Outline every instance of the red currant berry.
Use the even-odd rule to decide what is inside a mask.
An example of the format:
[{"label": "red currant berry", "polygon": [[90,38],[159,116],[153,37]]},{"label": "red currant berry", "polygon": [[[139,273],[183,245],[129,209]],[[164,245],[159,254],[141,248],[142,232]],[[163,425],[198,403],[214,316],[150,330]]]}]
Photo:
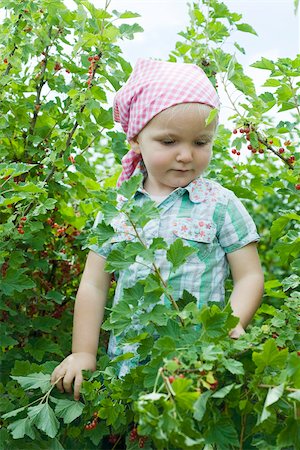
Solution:
[{"label": "red currant berry", "polygon": [[264,149],[260,148],[259,151],[260,154],[263,154],[264,153]]},{"label": "red currant berry", "polygon": [[238,151],[234,148],[234,150],[233,148],[231,152],[233,153],[231,154],[236,154],[237,152]]},{"label": "red currant berry", "polygon": [[237,132],[237,129],[234,129],[233,132],[233,134],[237,134],[238,130]]},{"label": "red currant berry", "polygon": [[24,231],[22,227],[18,227],[17,230],[19,234],[24,234]]},{"label": "red currant berry", "polygon": [[168,377],[168,379],[171,384],[175,381],[175,377],[171,375],[171,376]]},{"label": "red currant berry", "polygon": [[22,216],[20,220],[22,221],[26,221],[27,219],[28,218],[24,216],[23,218]]},{"label": "red currant berry", "polygon": [[254,155],[257,151],[257,148],[256,150],[255,148],[251,150]]},{"label": "red currant berry", "polygon": [[94,58],[95,61],[97,61],[101,58],[97,55],[95,55]]},{"label": "red currant berry", "polygon": [[94,58],[91,56],[89,58],[88,56],[88,61],[91,61],[89,62],[93,61]]},{"label": "red currant berry", "polygon": [[240,131],[240,133],[244,133],[244,129],[242,128],[238,131]]},{"label": "red currant berry", "polygon": [[6,58],[3,60],[6,65],[8,63],[8,59]]},{"label": "red currant berry", "polygon": [[296,190],[300,190],[300,183],[299,183],[295,185]]},{"label": "red currant berry", "polygon": [[254,149],[252,148],[254,147],[250,144],[246,147],[250,150]]},{"label": "red currant berry", "polygon": [[279,152],[280,154],[284,153],[285,149],[282,147],[279,148]]},{"label": "red currant berry", "polygon": [[273,339],[277,339],[279,335],[277,333],[273,333],[272,336]]},{"label": "red currant berry", "polygon": [[241,155],[240,151],[237,151],[236,155],[237,153],[237,156],[239,156]]},{"label": "red currant berry", "polygon": [[273,144],[273,140],[269,140],[269,144],[272,145]]},{"label": "red currant berry", "polygon": [[215,390],[218,386],[218,381],[216,380],[215,382],[210,384],[210,388],[211,390]]}]

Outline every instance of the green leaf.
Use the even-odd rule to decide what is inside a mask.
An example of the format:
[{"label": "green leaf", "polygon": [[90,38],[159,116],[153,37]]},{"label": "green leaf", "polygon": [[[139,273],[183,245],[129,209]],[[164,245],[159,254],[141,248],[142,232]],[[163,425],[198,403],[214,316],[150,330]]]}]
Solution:
[{"label": "green leaf", "polygon": [[298,276],[299,275],[293,274],[288,277],[284,279],[283,280],[282,282],[283,290],[286,291],[290,289],[296,289],[300,284],[300,277]]},{"label": "green leaf", "polygon": [[279,351],[275,342],[274,339],[269,339],[264,343],[263,348],[261,352],[253,352],[252,358],[257,367],[256,373],[261,373],[268,367],[275,369],[282,369],[286,363],[288,351],[289,350],[285,349]]},{"label": "green leaf", "polygon": [[171,245],[168,251],[167,252],[167,257],[168,261],[170,261],[172,265],[172,271],[174,272],[184,263],[185,263],[188,257],[197,251],[196,249],[191,247],[187,246],[184,245],[181,239],[176,239]]},{"label": "green leaf", "polygon": [[130,179],[123,182],[118,190],[118,193],[123,196],[127,199],[131,199],[137,190],[140,185],[142,181],[143,177],[142,175],[137,175],[139,176],[134,176],[130,178]]},{"label": "green leaf", "polygon": [[31,289],[35,287],[35,283],[32,278],[28,276],[24,273],[28,269],[19,269],[9,268],[7,271],[6,276],[2,282],[1,288],[4,294],[10,296],[15,292],[21,292]]},{"label": "green leaf", "polygon": [[233,382],[233,384],[228,385],[222,388],[214,393],[213,393],[212,397],[215,398],[223,398],[236,386]]},{"label": "green leaf", "polygon": [[267,408],[271,405],[275,403],[282,397],[284,390],[284,383],[280,385],[269,389],[264,405],[262,413],[260,418],[259,419],[259,423],[261,423],[267,419],[271,414],[269,410]]},{"label": "green leaf", "polygon": [[22,376],[11,376],[11,378],[15,380],[22,386],[24,390],[35,389],[40,389],[44,393],[48,391],[51,387],[50,379],[50,375],[41,372],[37,373],[33,373],[24,377]]},{"label": "green leaf", "polygon": [[211,391],[207,391],[203,393],[202,393],[197,400],[194,405],[194,413],[193,417],[198,421],[201,421],[206,411],[206,407],[208,399],[211,397],[212,393]]},{"label": "green leaf", "polygon": [[2,417],[2,419],[7,419],[11,417],[14,417],[20,412],[27,408],[27,406],[26,406],[19,408],[11,411],[7,413],[0,417]]},{"label": "green leaf", "polygon": [[253,67],[261,69],[271,70],[271,71],[275,69],[275,66],[273,61],[269,60],[266,58],[262,57],[260,61],[254,62],[256,63],[251,64],[251,67]]},{"label": "green leaf", "polygon": [[268,87],[277,87],[281,85],[281,81],[277,79],[271,78],[269,78],[263,85],[263,86]]},{"label": "green leaf", "polygon": [[243,375],[244,374],[244,370],[243,365],[242,363],[231,358],[229,358],[223,360],[223,363],[226,369],[233,374],[239,375]]},{"label": "green leaf", "polygon": [[291,445],[293,449],[297,449],[300,448],[300,435],[299,418],[297,419],[292,417],[288,417],[284,424],[284,427],[282,431],[278,434],[277,439],[277,445],[282,449],[286,449],[291,447]]},{"label": "green leaf", "polygon": [[212,122],[213,122],[218,115],[218,111],[219,112],[217,108],[215,108],[211,110],[206,120],[205,121],[205,126],[207,126]]},{"label": "green leaf", "polygon": [[55,399],[56,406],[55,407],[55,413],[58,417],[63,418],[64,424],[68,424],[75,420],[75,419],[81,415],[84,408],[84,404],[78,401],[73,401],[65,399],[61,400]]},{"label": "green leaf", "polygon": [[253,27],[248,24],[244,23],[245,24],[236,24],[236,26],[239,31],[246,32],[253,34],[257,36],[257,34],[255,30],[254,31]]},{"label": "green leaf", "polygon": [[238,437],[237,432],[230,419],[220,416],[219,417],[215,424],[212,420],[208,428],[208,432],[205,437],[206,437],[207,443],[213,444],[218,448],[225,450],[239,447],[239,441]]},{"label": "green leaf", "polygon": [[49,437],[53,438],[57,435],[59,428],[59,422],[56,417],[52,409],[47,402],[43,404],[40,404],[36,406],[28,408],[28,416],[31,420],[31,423],[35,425],[39,429],[45,433]]},{"label": "green leaf", "polygon": [[20,439],[24,437],[26,435],[33,439],[36,437],[34,429],[32,427],[30,419],[27,417],[22,419],[15,421],[14,422],[8,425],[7,429],[11,432],[14,439]]}]

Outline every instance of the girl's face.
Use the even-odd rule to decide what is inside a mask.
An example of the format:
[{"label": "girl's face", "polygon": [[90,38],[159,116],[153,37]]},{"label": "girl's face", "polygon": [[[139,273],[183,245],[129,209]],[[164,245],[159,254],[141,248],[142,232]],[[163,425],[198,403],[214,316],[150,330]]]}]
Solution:
[{"label": "girl's face", "polygon": [[216,127],[215,120],[206,126],[205,122],[211,110],[210,106],[194,103],[187,103],[173,106],[161,112],[152,119],[130,143],[132,149],[137,153],[141,154],[148,173],[144,186],[148,193],[155,195],[167,195],[178,187],[185,187],[206,169],[211,159],[213,139]]}]

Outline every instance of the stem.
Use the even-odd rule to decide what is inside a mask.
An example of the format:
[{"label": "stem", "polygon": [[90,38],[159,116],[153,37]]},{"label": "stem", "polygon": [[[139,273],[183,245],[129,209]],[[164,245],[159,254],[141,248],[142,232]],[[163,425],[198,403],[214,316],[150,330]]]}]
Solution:
[{"label": "stem", "polygon": [[[259,384],[258,387],[265,388],[274,388],[278,386],[275,385],[263,384]],[[299,390],[300,389],[285,387],[284,389],[289,392],[298,392]]]},{"label": "stem", "polygon": [[290,169],[294,170],[293,164],[291,163],[278,152],[269,144],[267,139],[262,137],[262,135],[256,131],[256,133],[258,141],[268,148],[272,153],[281,159],[284,163],[288,165]]},{"label": "stem", "polygon": [[[179,308],[176,302],[173,297],[168,291],[167,285],[165,281],[162,277],[159,269],[153,261],[152,266],[156,275],[158,276],[161,283],[164,288],[164,292],[167,297],[177,312],[180,312]],[[142,239],[137,229],[135,224],[128,215],[128,214],[125,213],[128,219],[133,227],[136,234],[136,236],[142,245],[147,249],[146,245]],[[183,326],[184,326],[184,322],[182,318],[179,316],[180,321],[182,325]]]},{"label": "stem", "polygon": [[243,450],[243,445],[245,432],[246,424],[246,415],[241,414],[241,428],[240,441],[240,445],[239,450]]}]

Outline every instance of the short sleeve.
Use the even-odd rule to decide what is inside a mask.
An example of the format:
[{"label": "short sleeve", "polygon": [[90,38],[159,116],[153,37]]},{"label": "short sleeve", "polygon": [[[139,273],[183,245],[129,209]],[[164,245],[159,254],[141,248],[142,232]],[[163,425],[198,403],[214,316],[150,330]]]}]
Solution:
[{"label": "short sleeve", "polygon": [[243,247],[252,242],[257,242],[261,239],[257,231],[256,226],[252,218],[241,201],[237,198],[233,192],[229,191],[228,203],[227,203],[223,222],[219,231],[218,236],[219,242],[226,253],[230,253]]},{"label": "short sleeve", "polygon": [[[99,246],[95,244],[88,245],[87,248],[88,248],[96,253],[106,259],[111,250],[111,243],[109,242],[105,242],[103,245]],[[103,216],[102,212],[98,212],[98,213],[94,222],[93,227],[94,228],[96,228],[98,224],[102,221],[103,217]]]}]

